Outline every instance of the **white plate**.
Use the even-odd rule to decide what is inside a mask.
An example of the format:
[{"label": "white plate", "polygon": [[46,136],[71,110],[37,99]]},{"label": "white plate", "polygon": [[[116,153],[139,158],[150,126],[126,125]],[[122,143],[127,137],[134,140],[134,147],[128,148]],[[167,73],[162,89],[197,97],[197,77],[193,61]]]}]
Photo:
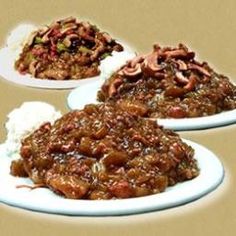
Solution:
[{"label": "white plate", "polygon": [[[236,122],[236,109],[230,111],[226,111],[221,113],[209,116],[196,118],[171,119],[155,119],[158,123],[166,128],[172,129],[176,131],[186,130],[190,130],[203,129],[217,127],[232,124]],[[86,104],[95,103],[100,103],[96,100],[97,96],[97,93],[101,86],[105,82],[100,80],[100,81],[93,82],[87,85],[82,86],[72,90],[68,96],[67,101],[68,107],[73,110],[76,109],[82,109]]]},{"label": "white plate", "polygon": [[14,64],[17,58],[16,54],[11,49],[7,47],[0,49],[0,64],[1,62],[0,71],[0,75],[6,80],[14,83],[31,87],[43,88],[52,89],[65,89],[74,88],[95,81],[103,80],[116,70],[128,60],[134,58],[135,54],[128,46],[124,46],[124,52],[113,52],[111,56],[108,57],[101,61],[101,65],[99,67],[102,73],[98,76],[80,80],[62,80],[62,81],[42,79],[34,79],[31,75],[27,74],[26,75],[22,75],[14,69]]},{"label": "white plate", "polygon": [[84,215],[95,216],[116,215],[133,214],[169,208],[184,204],[195,200],[214,190],[222,181],[224,176],[224,172],[222,164],[212,152],[200,145],[190,141],[184,140],[187,144],[192,146],[195,150],[195,157],[198,162],[198,165],[200,169],[200,175],[194,179],[176,185],[172,187],[167,188],[165,192],[153,195],[142,197],[129,199],[115,200],[74,200],[66,199],[55,194],[48,189],[42,188],[31,190],[24,188],[16,188],[17,185],[25,184],[32,185],[32,182],[27,178],[18,178],[14,177],[9,174],[9,169],[11,158],[7,157],[3,145],[0,146],[0,201],[7,204],[18,207],[43,212],[68,215]]}]

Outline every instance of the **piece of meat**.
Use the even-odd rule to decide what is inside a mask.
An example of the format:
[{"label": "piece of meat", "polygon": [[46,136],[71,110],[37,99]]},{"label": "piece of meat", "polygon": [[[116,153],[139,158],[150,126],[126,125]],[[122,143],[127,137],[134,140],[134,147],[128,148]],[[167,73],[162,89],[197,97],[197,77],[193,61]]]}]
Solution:
[{"label": "piece of meat", "polygon": [[20,159],[12,161],[10,168],[10,172],[13,176],[22,177],[28,177],[27,171],[26,173],[24,166],[24,163],[22,159]]},{"label": "piece of meat", "polygon": [[134,101],[120,101],[118,104],[119,107],[123,110],[133,115],[142,116],[144,116],[148,111],[148,110],[147,106],[141,103],[142,102]]},{"label": "piece of meat", "polygon": [[123,180],[119,181],[118,183],[114,183],[109,189],[112,194],[118,198],[128,198],[133,195],[133,190],[129,183],[127,181]]},{"label": "piece of meat", "polygon": [[79,179],[74,176],[52,176],[51,178],[50,174],[48,178],[47,176],[46,182],[52,189],[60,194],[64,195],[66,198],[75,199],[79,199],[85,196],[89,189],[89,184]]}]

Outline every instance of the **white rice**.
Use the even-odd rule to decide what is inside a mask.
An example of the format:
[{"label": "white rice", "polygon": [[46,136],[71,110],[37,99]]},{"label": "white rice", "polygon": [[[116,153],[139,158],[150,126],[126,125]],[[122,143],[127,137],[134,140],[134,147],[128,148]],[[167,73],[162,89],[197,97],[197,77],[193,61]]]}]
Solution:
[{"label": "white rice", "polygon": [[7,42],[7,46],[15,56],[16,60],[18,58],[25,44],[26,44],[31,33],[37,30],[37,27],[31,24],[22,24],[18,26],[13,30],[11,32],[7,39],[6,44]]},{"label": "white rice", "polygon": [[8,120],[5,125],[7,132],[7,138],[5,143],[5,147],[8,155],[12,155],[19,152],[21,144],[21,140],[34,131],[41,125],[46,122],[54,123],[54,121],[61,117],[61,112],[55,110],[55,108],[51,105],[43,102],[39,102],[35,101],[36,102],[27,102],[23,103],[20,107],[15,109],[8,114]]},{"label": "white rice", "polygon": [[[124,51],[120,52],[113,51],[112,56],[108,56],[108,57],[101,61],[100,67],[101,73],[102,78],[106,79],[108,78],[122,66],[129,60],[130,60],[135,57],[135,53],[127,47],[124,47]],[[123,43],[122,45],[124,45]]]}]

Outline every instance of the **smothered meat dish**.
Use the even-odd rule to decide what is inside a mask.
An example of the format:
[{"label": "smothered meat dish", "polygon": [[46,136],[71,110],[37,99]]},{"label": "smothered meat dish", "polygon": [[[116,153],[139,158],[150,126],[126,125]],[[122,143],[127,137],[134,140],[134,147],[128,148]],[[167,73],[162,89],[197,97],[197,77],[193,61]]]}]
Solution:
[{"label": "smothered meat dish", "polygon": [[98,94],[98,100],[103,102],[114,101],[125,111],[131,112],[142,117],[157,118],[187,118],[208,116],[236,108],[236,88],[234,84],[230,82],[226,76],[216,73],[206,62],[200,63],[195,58],[195,53],[189,50],[185,45],[181,44],[176,48],[164,47],[163,48],[156,44],[153,51],[149,54],[145,55],[140,55],[129,61],[109,78],[104,83]]},{"label": "smothered meat dish", "polygon": [[109,104],[91,105],[86,105],[83,110],[74,110],[57,120],[54,124],[46,123],[40,127],[23,140],[20,153],[22,157],[18,160],[14,160],[11,165],[11,174],[15,176],[28,177],[34,182],[35,186],[39,186],[48,188],[58,194],[70,199],[116,199],[137,197],[159,193],[164,191],[168,186],[172,186],[180,182],[190,180],[196,177],[200,173],[194,158],[194,151],[190,146],[183,142],[177,134],[170,130],[166,130],[159,126],[154,121],[143,119],[137,116],[124,111],[114,104],[110,103]]},{"label": "smothered meat dish", "polygon": [[54,80],[78,80],[96,76],[100,74],[99,66],[101,61],[112,54],[113,51],[123,51],[123,47],[112,38],[108,33],[100,31],[96,26],[91,24],[88,22],[84,22],[72,17],[71,17],[54,22],[50,26],[46,26],[32,33],[24,47],[19,59],[15,63],[15,68],[22,74],[30,74],[35,78]]}]

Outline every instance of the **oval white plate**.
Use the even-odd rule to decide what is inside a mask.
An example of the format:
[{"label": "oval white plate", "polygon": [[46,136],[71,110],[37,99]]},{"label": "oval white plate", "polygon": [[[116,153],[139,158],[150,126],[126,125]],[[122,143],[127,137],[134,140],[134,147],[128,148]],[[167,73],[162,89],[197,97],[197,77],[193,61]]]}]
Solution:
[{"label": "oval white plate", "polygon": [[93,216],[116,215],[133,214],[164,209],[184,204],[190,202],[199,198],[214,190],[222,181],[224,176],[224,170],[222,164],[214,154],[203,146],[187,140],[184,140],[187,144],[192,146],[195,150],[195,157],[198,162],[198,165],[200,169],[200,175],[194,179],[176,185],[172,187],[167,188],[165,192],[153,195],[142,197],[129,199],[115,200],[74,200],[66,199],[55,194],[48,189],[42,188],[31,190],[24,188],[16,188],[17,185],[25,184],[32,185],[32,182],[27,178],[18,178],[14,177],[9,174],[9,169],[11,158],[7,157],[3,145],[0,146],[0,201],[7,204],[18,207],[43,212],[68,215],[86,215]]},{"label": "oval white plate", "polygon": [[111,56],[101,61],[101,65],[99,67],[102,73],[98,76],[80,80],[62,80],[62,81],[42,79],[34,79],[31,75],[27,74],[26,75],[22,75],[14,69],[14,63],[17,58],[15,54],[11,49],[7,47],[0,49],[0,64],[1,62],[0,71],[0,75],[6,80],[14,83],[31,87],[43,88],[52,89],[68,89],[77,87],[81,85],[88,84],[91,82],[100,80],[109,77],[111,73],[112,73],[116,70],[128,60],[134,57],[135,54],[128,46],[124,46],[124,52],[113,52]]},{"label": "oval white plate", "polygon": [[[232,124],[236,122],[236,109],[230,111],[226,111],[221,113],[209,116],[196,118],[172,119],[155,119],[158,123],[166,128],[172,129],[176,131],[190,130],[203,129],[217,127]],[[86,104],[95,103],[100,103],[96,100],[97,96],[97,93],[101,86],[105,82],[100,80],[100,81],[93,82],[87,85],[82,86],[72,90],[68,96],[67,101],[68,107],[73,110],[76,109],[82,109]]]}]

